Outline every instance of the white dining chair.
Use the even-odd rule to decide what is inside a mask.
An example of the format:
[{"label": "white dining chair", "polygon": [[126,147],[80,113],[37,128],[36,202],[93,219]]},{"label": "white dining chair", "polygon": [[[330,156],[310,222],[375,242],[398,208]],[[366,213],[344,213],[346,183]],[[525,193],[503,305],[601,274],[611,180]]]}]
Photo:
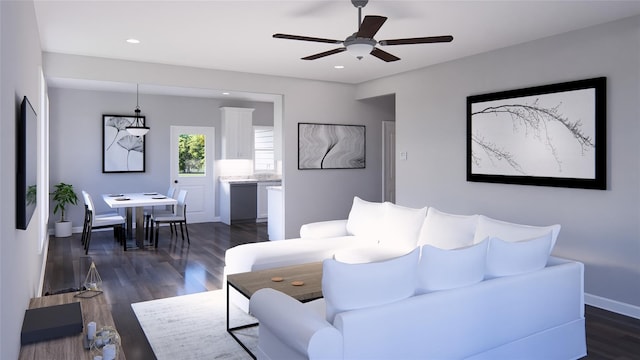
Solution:
[{"label": "white dining chair", "polygon": [[[173,214],[174,208],[173,210],[173,205],[166,205],[164,209],[157,209],[156,207],[152,207],[144,212],[145,240],[149,239],[149,234],[151,226],[151,217],[153,214],[164,215],[169,215]],[[170,198],[174,198],[176,190],[174,186],[170,185],[167,191],[166,196]],[[171,226],[171,232],[173,233],[174,228]],[[153,242],[153,240],[150,241]]]},{"label": "white dining chair", "polygon": [[85,204],[85,217],[82,236],[82,241],[85,250],[85,254],[88,254],[92,231],[95,229],[107,228],[112,227],[114,230],[114,236],[123,246],[125,252],[127,248],[125,234],[125,218],[117,213],[96,214],[93,201],[89,193],[83,190],[82,193]]},{"label": "white dining chair", "polygon": [[[190,245],[190,242],[187,224],[186,211],[186,204],[187,190],[180,190],[177,199],[177,204],[174,208],[174,212],[171,214],[152,214],[151,219],[151,224],[152,232],[155,228],[155,236],[152,233],[151,238],[152,243],[155,239],[155,247],[158,248],[159,232],[160,224],[167,223],[172,227],[179,223],[183,242],[185,231],[187,235],[187,240]],[[176,229],[176,238],[177,236],[177,227]],[[183,223],[184,225],[184,232],[183,229]]]}]

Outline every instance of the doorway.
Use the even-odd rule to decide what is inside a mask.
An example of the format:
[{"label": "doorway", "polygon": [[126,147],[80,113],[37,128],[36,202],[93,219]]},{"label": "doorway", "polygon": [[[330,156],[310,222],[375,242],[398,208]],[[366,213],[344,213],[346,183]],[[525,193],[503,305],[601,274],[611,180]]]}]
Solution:
[{"label": "doorway", "polygon": [[210,222],[214,221],[215,213],[215,197],[214,186],[215,172],[214,167],[215,129],[211,127],[177,126],[170,126],[170,143],[171,147],[170,156],[170,183],[176,187],[176,194],[182,189],[187,190],[187,218],[190,223]]}]

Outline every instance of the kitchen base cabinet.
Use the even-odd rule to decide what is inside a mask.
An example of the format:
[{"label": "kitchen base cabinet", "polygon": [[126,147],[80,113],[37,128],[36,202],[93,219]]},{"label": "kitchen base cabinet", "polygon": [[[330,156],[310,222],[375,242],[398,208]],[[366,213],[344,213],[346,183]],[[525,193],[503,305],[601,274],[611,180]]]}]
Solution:
[{"label": "kitchen base cabinet", "polygon": [[281,185],[281,181],[258,181],[257,192],[257,217],[256,222],[266,222],[268,219],[268,195],[267,191],[268,187]]},{"label": "kitchen base cabinet", "polygon": [[220,207],[220,213],[221,221],[227,225],[231,225],[235,223],[248,222],[255,222],[257,213],[257,182],[221,182]]},{"label": "kitchen base cabinet", "polygon": [[268,196],[268,234],[269,240],[281,240],[285,238],[284,229],[284,210],[282,186],[271,186],[267,188]]}]

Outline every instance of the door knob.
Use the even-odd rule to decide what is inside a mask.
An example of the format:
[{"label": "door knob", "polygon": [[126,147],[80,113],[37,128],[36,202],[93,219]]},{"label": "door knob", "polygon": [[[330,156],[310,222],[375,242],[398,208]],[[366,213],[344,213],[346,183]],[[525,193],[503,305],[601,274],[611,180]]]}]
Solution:
[{"label": "door knob", "polygon": [[175,182],[177,185],[178,181],[179,180],[174,180],[174,184]]}]

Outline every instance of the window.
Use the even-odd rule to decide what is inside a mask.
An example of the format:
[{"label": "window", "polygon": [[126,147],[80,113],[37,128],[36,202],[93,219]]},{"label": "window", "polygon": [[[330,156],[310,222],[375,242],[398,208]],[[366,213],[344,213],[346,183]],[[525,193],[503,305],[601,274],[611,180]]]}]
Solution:
[{"label": "window", "polygon": [[202,134],[181,134],[179,137],[179,176],[187,175],[185,176],[193,175],[200,176],[205,175],[205,166],[206,162],[205,155],[205,136]]},{"label": "window", "polygon": [[258,172],[261,171],[275,171],[273,132],[273,127],[261,126],[254,126],[254,171]]}]

